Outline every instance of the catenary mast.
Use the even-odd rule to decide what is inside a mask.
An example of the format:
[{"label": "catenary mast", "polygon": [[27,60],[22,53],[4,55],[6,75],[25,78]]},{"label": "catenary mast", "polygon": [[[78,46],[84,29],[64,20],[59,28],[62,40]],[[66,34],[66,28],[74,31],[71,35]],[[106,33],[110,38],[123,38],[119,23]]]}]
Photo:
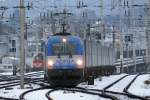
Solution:
[{"label": "catenary mast", "polygon": [[25,88],[24,87],[24,75],[25,61],[25,46],[24,43],[25,45],[24,38],[24,33],[25,25],[24,27],[25,23],[25,13],[24,0],[20,0],[20,64],[21,78],[20,76],[21,82],[21,89]]},{"label": "catenary mast", "polygon": [[149,19],[150,15],[150,0],[149,1],[148,3],[149,7],[147,18],[147,21],[146,34],[147,48],[146,52],[146,56],[147,60],[146,59],[147,65],[147,70],[150,70],[150,17]]}]

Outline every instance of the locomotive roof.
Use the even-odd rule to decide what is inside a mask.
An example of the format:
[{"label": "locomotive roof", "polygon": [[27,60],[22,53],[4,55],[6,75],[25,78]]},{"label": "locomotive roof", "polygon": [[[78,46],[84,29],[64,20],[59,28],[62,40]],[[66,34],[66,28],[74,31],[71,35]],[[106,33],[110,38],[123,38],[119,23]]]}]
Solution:
[{"label": "locomotive roof", "polygon": [[72,35],[69,33],[57,33],[55,34],[53,35],[55,36],[59,35],[57,36],[63,36]]},{"label": "locomotive roof", "polygon": [[66,38],[68,40],[66,41],[72,42],[76,41],[77,42],[81,42],[81,39],[79,37],[71,35],[64,36],[60,35],[53,35],[55,36],[51,36],[48,40],[49,43],[50,41],[53,42],[61,42],[62,40],[62,38]]}]

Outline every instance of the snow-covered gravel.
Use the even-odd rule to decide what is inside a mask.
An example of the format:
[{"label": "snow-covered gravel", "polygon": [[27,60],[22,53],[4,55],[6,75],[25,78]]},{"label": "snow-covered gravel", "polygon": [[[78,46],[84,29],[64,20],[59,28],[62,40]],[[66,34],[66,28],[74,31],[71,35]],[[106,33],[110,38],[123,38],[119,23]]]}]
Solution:
[{"label": "snow-covered gravel", "polygon": [[[98,96],[91,95],[77,92],[72,92],[60,90],[58,91],[52,92],[49,96],[55,100],[110,100],[108,99],[102,98]],[[144,83],[145,80],[150,79],[150,75],[147,74],[139,76],[131,86],[129,89],[129,92],[136,95],[143,96],[150,96],[150,86],[146,86]],[[98,78],[94,80],[95,84],[93,85],[87,85],[87,83],[82,83],[77,86],[89,89],[97,89],[102,90],[109,85],[119,79],[128,74],[122,74],[120,75],[114,75],[102,77],[102,78],[101,82],[99,78]],[[14,98],[17,99],[19,98],[20,94],[28,90],[32,89],[31,86],[34,89],[41,87],[38,85],[33,84],[30,86],[29,84],[25,86],[27,88],[22,90],[21,91],[19,84],[18,86],[14,86],[13,89],[8,90],[4,89],[0,89],[0,97]],[[123,90],[133,79],[136,75],[129,75],[108,89],[110,91],[119,92],[123,92]],[[28,100],[47,100],[46,96],[44,95],[51,89],[43,89],[45,90],[40,90],[29,93],[25,95],[25,99]],[[118,98],[124,98],[121,100],[131,100],[123,96],[119,95],[120,97]],[[114,96],[116,96],[115,94]],[[5,84],[5,81],[4,82]]]},{"label": "snow-covered gravel", "polygon": [[31,92],[27,94],[26,94],[24,98],[27,100],[47,100],[46,96],[44,95],[50,90],[48,89],[43,89],[45,90],[40,90]]},{"label": "snow-covered gravel", "polygon": [[108,89],[110,91],[118,92],[123,93],[124,88],[131,82],[136,75],[130,75],[124,78],[120,81]]},{"label": "snow-covered gravel", "polygon": [[19,97],[21,94],[22,93],[30,89],[17,89],[9,90],[1,89],[0,92],[0,97],[4,97],[9,98],[19,99]]},{"label": "snow-covered gravel", "polygon": [[35,71],[33,72],[25,73],[25,75],[31,75],[40,73],[41,75],[43,73],[44,75],[44,71]]},{"label": "snow-covered gravel", "polygon": [[5,75],[13,75],[13,73],[11,72],[2,72],[4,73],[0,73],[0,76]]},{"label": "snow-covered gravel", "polygon": [[[57,90],[59,91],[52,92],[50,95],[50,97],[54,100],[109,100],[111,99],[106,99],[101,97],[87,94],[76,92],[71,92],[67,91],[63,90],[65,91],[61,90]],[[47,100],[46,96],[44,95],[50,90],[48,89],[43,89],[45,90],[40,90],[32,92],[29,93],[25,95],[25,99],[28,100]]]},{"label": "snow-covered gravel", "polygon": [[149,86],[144,84],[144,81],[149,79],[150,81],[150,75],[148,74],[144,74],[146,75],[141,75],[135,80],[131,86],[128,91],[133,94],[136,95],[145,97],[143,96],[150,96],[150,84]]},{"label": "snow-covered gravel", "polygon": [[[4,81],[0,82],[0,85],[5,84],[13,82],[19,82],[19,80],[14,80],[10,81]],[[0,86],[0,87],[1,87],[2,86]]]},{"label": "snow-covered gravel", "polygon": [[36,76],[32,75],[34,76],[25,76],[26,78],[30,78],[34,79],[37,78],[35,79],[40,78],[44,78],[44,75],[34,75]]},{"label": "snow-covered gravel", "polygon": [[[0,89],[0,97],[4,97],[9,98],[19,99],[19,97],[22,93],[31,89],[33,89],[29,87],[32,87],[28,85],[25,85],[25,88],[27,89],[20,89],[20,88],[19,84],[18,86],[14,86],[13,88],[9,90],[5,89]],[[39,87],[38,85],[32,85],[33,88],[40,88]]]},{"label": "snow-covered gravel", "polygon": [[74,92],[64,91],[59,90],[61,91],[52,92],[50,95],[50,97],[54,100],[111,100],[109,99],[103,98],[98,96],[81,93],[77,92],[72,93]]},{"label": "snow-covered gravel", "polygon": [[120,75],[115,75],[102,77],[102,79],[100,82],[99,78],[95,79],[94,81],[94,85],[92,85],[80,84],[77,86],[90,89],[97,89],[101,90],[108,86],[109,85],[122,77],[126,75],[127,74],[122,74]]}]

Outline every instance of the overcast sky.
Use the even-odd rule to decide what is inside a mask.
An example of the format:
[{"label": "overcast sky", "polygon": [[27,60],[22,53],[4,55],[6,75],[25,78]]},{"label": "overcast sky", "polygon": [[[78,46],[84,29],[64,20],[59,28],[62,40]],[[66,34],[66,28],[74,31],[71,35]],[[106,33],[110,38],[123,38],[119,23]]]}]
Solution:
[{"label": "overcast sky", "polygon": [[[71,6],[73,6],[66,9],[69,9],[73,14],[76,11],[80,11],[74,6],[77,6],[77,1],[84,1],[84,4],[89,6],[88,9],[91,9],[96,11],[97,15],[100,15],[100,7],[93,7],[95,6],[99,6],[100,4],[100,0],[24,0],[25,2],[26,7],[28,3],[29,2],[33,2],[34,9],[33,7],[33,9],[28,11],[29,10],[25,11],[28,13],[25,15],[33,17],[32,16],[36,17],[34,16],[39,16],[40,11],[41,12],[55,9],[56,8],[51,7],[55,5],[59,7],[59,9],[65,8],[64,7],[64,5]],[[117,8],[117,3],[118,5],[119,1],[123,1],[122,2],[123,5],[124,1],[127,2],[127,1],[132,2],[132,0],[103,0],[104,2],[103,1],[104,6],[103,8],[103,12],[105,15],[109,15],[117,13],[120,11],[120,8]],[[12,7],[19,5],[19,0],[0,0],[0,6],[6,6],[10,8],[5,12],[5,16],[8,17],[10,14],[11,13],[15,10],[17,9],[15,8],[12,9]],[[137,4],[143,4],[147,2],[149,0],[134,0],[134,3]],[[116,8],[112,10],[111,11],[112,6],[111,4],[113,3]]]}]

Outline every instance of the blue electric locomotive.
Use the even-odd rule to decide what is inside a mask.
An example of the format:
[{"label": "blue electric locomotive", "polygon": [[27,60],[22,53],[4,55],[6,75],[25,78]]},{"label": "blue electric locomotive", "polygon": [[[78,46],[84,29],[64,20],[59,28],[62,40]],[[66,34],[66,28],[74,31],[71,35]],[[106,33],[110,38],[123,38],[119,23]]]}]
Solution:
[{"label": "blue electric locomotive", "polygon": [[48,40],[46,47],[46,64],[47,78],[50,84],[56,86],[71,86],[76,85],[81,82],[81,81],[83,77],[84,71],[83,71],[85,66],[84,63],[84,46],[82,41],[79,37],[68,34],[57,34],[55,35],[50,37]]}]

